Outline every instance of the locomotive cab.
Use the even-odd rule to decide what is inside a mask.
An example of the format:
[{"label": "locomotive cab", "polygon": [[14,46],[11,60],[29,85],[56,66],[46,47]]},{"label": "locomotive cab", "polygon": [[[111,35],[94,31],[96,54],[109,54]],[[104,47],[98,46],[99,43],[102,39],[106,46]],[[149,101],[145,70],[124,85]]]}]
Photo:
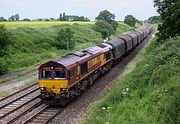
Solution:
[{"label": "locomotive cab", "polygon": [[59,64],[52,62],[48,63],[47,63],[39,67],[38,72],[38,82],[40,89],[41,94],[41,98],[45,98],[58,97],[60,94],[65,96],[68,94],[66,94],[68,90],[68,86],[67,71],[65,67]]}]

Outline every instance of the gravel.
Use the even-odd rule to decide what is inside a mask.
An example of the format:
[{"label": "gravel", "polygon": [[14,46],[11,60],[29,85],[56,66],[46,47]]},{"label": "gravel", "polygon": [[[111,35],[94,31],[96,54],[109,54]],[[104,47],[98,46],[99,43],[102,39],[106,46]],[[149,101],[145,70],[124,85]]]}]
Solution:
[{"label": "gravel", "polygon": [[29,77],[27,78],[29,79],[23,79],[25,80],[18,81],[8,84],[4,84],[0,86],[0,92],[6,91],[10,90],[14,88],[18,88],[25,85],[29,82],[33,80],[31,79],[34,79],[38,77],[36,76],[31,76]]}]

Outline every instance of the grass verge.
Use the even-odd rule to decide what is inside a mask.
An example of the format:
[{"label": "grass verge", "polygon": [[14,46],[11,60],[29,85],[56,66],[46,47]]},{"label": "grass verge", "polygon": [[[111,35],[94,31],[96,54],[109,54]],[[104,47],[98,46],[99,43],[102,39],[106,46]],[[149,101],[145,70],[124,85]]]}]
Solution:
[{"label": "grass verge", "polygon": [[125,71],[128,73],[118,79],[116,84],[111,89],[104,97],[95,103],[95,104],[87,115],[86,119],[81,123],[88,124],[176,124],[180,123],[180,76],[180,37],[175,38],[167,40],[163,44],[159,44],[155,39],[146,50],[139,59],[138,62],[132,70],[132,72],[127,70]]}]

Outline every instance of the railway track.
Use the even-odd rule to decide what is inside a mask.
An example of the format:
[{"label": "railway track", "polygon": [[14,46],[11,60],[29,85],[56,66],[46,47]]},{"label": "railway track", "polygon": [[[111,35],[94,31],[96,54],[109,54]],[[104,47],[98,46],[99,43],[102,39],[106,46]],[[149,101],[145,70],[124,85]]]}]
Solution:
[{"label": "railway track", "polygon": [[0,100],[0,109],[4,107],[5,105],[10,104],[16,100],[20,99],[25,96],[39,89],[37,84],[36,83],[26,88],[24,88],[24,89],[14,93],[8,96],[1,99]]},{"label": "railway track", "polygon": [[48,123],[61,112],[64,108],[53,108],[48,105],[44,106],[40,111],[38,111],[33,115],[29,118],[23,122],[21,123],[24,124],[37,124],[35,123],[42,124],[46,124]]},{"label": "railway track", "polygon": [[[36,123],[45,124],[51,121],[58,113],[62,111],[62,108],[52,108],[48,105],[43,104],[39,98],[38,99],[39,93],[39,88],[37,84],[34,84],[22,90],[8,96],[1,99],[0,100],[0,123],[4,124],[8,124],[19,123],[19,122],[23,124],[32,123]],[[24,117],[28,115],[28,118],[26,117],[27,118]],[[33,112],[31,111],[36,110]],[[37,109],[38,108],[40,109]],[[29,114],[30,113],[32,114]]]},{"label": "railway track", "polygon": [[[18,116],[25,112],[26,112],[32,109],[36,106],[41,103],[41,100],[38,98],[39,94],[39,89],[37,84],[34,84],[26,88],[11,95],[1,99],[0,102],[0,123],[5,123],[9,122]],[[21,110],[21,112],[17,113],[15,112],[19,110]]]}]

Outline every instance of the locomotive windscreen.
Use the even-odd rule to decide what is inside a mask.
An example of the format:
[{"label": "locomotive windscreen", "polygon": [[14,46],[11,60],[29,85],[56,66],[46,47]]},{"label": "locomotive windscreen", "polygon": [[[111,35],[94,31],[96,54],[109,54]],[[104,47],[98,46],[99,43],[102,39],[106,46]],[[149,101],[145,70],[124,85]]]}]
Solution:
[{"label": "locomotive windscreen", "polygon": [[40,77],[42,79],[51,79],[52,77],[51,70],[41,70]]},{"label": "locomotive windscreen", "polygon": [[54,73],[54,79],[65,79],[65,71],[63,70],[55,70]]},{"label": "locomotive windscreen", "polygon": [[40,70],[40,79],[56,79],[54,80],[62,79],[66,79],[66,74],[65,70],[61,70],[57,69],[59,70]]}]

